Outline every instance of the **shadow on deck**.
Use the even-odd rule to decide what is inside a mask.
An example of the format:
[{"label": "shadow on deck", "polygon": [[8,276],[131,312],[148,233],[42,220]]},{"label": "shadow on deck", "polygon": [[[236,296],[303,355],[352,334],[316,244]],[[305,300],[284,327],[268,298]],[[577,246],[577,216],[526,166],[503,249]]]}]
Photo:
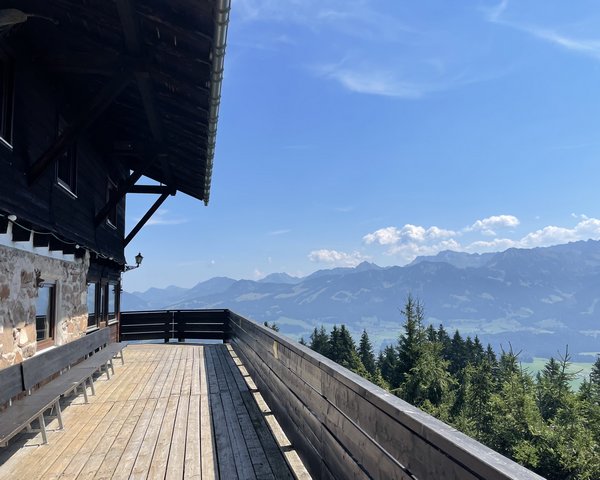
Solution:
[{"label": "shadow on deck", "polygon": [[58,430],[54,422],[50,423],[49,443],[43,446],[38,435],[24,433],[0,451],[0,479],[20,478],[119,479],[136,478],[185,479],[288,478],[309,478],[302,464],[265,403],[245,368],[230,345],[204,345],[174,344],[168,345],[134,344],[125,349],[125,366],[117,365],[116,375],[109,380],[99,379],[96,385],[97,395],[90,397],[90,403],[85,405],[79,397],[65,400],[70,404],[64,411],[65,430]]}]

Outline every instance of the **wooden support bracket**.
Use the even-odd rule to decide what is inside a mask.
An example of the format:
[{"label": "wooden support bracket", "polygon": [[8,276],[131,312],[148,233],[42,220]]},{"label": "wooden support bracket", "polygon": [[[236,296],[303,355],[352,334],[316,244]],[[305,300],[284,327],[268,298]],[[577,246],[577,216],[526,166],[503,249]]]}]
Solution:
[{"label": "wooden support bracket", "polygon": [[150,208],[146,214],[140,220],[124,240],[124,246],[126,247],[130,242],[137,234],[146,223],[164,202],[169,195],[169,193],[163,193]]}]

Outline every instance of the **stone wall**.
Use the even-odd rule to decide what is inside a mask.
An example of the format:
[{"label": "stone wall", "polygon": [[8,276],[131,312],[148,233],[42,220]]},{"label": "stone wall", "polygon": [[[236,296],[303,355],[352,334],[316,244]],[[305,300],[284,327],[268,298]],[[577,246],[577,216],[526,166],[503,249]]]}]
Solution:
[{"label": "stone wall", "polygon": [[0,369],[11,365],[35,354],[36,350],[35,306],[37,294],[34,269],[39,269],[44,280],[56,284],[56,303],[55,344],[60,346],[85,334],[87,326],[87,289],[86,278],[89,265],[89,256],[79,259],[52,258],[9,246],[0,244]]}]

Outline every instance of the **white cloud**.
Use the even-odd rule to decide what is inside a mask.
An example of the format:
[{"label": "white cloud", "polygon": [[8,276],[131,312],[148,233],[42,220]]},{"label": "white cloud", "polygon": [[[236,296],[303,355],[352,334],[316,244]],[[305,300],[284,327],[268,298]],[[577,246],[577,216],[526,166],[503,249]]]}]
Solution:
[{"label": "white cloud", "polygon": [[286,234],[291,232],[291,230],[289,229],[279,229],[281,230],[277,230],[268,232],[268,235],[272,236],[276,236]]},{"label": "white cloud", "polygon": [[513,240],[506,238],[497,238],[492,240],[482,240],[473,242],[467,245],[463,250],[469,253],[478,253],[493,252],[502,251],[517,246],[517,242]]},{"label": "white cloud", "polygon": [[508,6],[508,0],[502,0],[499,4],[491,8],[487,9],[487,17],[488,21],[495,22],[499,22],[502,15]]},{"label": "white cloud", "polygon": [[413,242],[399,244],[392,247],[385,253],[388,255],[394,255],[399,257],[403,262],[407,263],[413,260],[418,256],[424,256],[435,255],[440,252],[445,250],[462,251],[463,249],[459,242],[454,239],[449,239],[431,244],[420,244]]},{"label": "white cloud", "polygon": [[347,266],[351,267],[355,266],[369,258],[356,251],[351,253],[341,252],[336,250],[321,249],[317,250],[314,250],[309,253],[308,257],[310,261],[318,263],[325,263],[338,266]]},{"label": "white cloud", "polygon": [[392,226],[380,229],[368,234],[363,237],[363,242],[368,245],[375,243],[382,245],[394,245],[401,241],[412,241],[421,242],[446,238],[450,238],[456,236],[457,232],[433,226],[426,229],[425,227],[410,224],[406,224],[400,229]]},{"label": "white cloud", "polygon": [[366,68],[362,70],[355,67],[342,67],[338,64],[332,64],[319,67],[317,70],[322,77],[337,81],[346,89],[352,92],[408,99],[417,99],[422,97],[428,92],[433,89],[424,84],[413,83],[399,78],[393,73],[372,68]]},{"label": "white cloud", "polygon": [[394,244],[398,242],[400,238],[400,231],[395,227],[387,227],[385,228],[379,229],[372,233],[368,234],[363,237],[363,242],[367,244],[377,243],[381,245],[389,245]]},{"label": "white cloud", "polygon": [[257,268],[255,268],[253,272],[253,276],[255,280],[259,280],[265,277],[267,275],[259,269]]},{"label": "white cloud", "polygon": [[502,0],[498,5],[486,11],[486,17],[488,21],[515,29],[542,40],[567,50],[592,57],[596,60],[600,60],[600,40],[596,39],[589,39],[577,38],[560,33],[555,30],[534,25],[509,21],[502,18],[508,6],[508,0]]},{"label": "white cloud", "polygon": [[485,235],[492,236],[496,234],[495,230],[499,228],[516,228],[520,223],[519,219],[512,215],[495,215],[476,221],[471,226],[466,228],[466,231],[481,231]]},{"label": "white cloud", "polygon": [[511,229],[521,224],[518,218],[511,215],[503,215],[491,216],[477,221],[460,231],[433,227],[426,228],[418,225],[407,224],[400,228],[392,226],[380,229],[366,235],[362,239],[365,245],[380,245],[386,247],[384,254],[396,257],[402,263],[408,263],[418,256],[434,255],[445,250],[462,251],[470,253],[478,253],[502,251],[511,248],[524,248],[543,247],[566,243],[574,241],[591,239],[600,240],[600,219],[590,218],[581,214],[572,214],[573,218],[578,218],[578,223],[572,227],[549,225],[517,238],[510,238],[506,236],[487,239],[476,237],[482,235],[486,236],[495,235],[494,229],[506,228]]},{"label": "white cloud", "polygon": [[394,16],[384,14],[377,11],[374,4],[360,0],[234,0],[235,4],[232,10],[242,21],[264,22],[269,21],[300,25],[313,31],[322,28],[329,28],[349,36],[373,40],[374,39],[390,42],[396,40],[404,33],[411,30]]},{"label": "white cloud", "polygon": [[[170,215],[169,210],[165,209],[159,209],[148,221],[146,224],[148,226],[171,225],[183,224],[188,222],[188,220],[184,218]],[[139,221],[139,219],[136,220]]]}]

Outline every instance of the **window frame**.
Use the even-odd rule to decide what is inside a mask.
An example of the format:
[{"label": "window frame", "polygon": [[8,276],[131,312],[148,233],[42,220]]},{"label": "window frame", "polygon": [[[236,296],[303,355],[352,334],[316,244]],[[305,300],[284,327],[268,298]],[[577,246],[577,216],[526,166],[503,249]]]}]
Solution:
[{"label": "window frame", "polygon": [[[94,299],[93,303],[94,307],[94,312],[91,314],[88,310],[87,331],[95,330],[95,329],[99,328],[100,315],[99,314],[99,297],[98,293],[100,282],[94,281],[87,281],[87,292],[89,296],[89,286],[94,284]],[[89,303],[89,297],[88,299],[88,305]]]},{"label": "window frame", "polygon": [[[113,229],[117,229],[117,203],[107,215],[106,220],[106,224]],[[112,191],[116,191],[117,189],[116,183],[112,181],[112,180],[109,176],[107,179],[106,199],[107,203],[110,201]]]},{"label": "window frame", "polygon": [[[57,184],[73,197],[77,199],[77,146],[76,142],[72,142],[67,148],[63,154],[58,157],[55,163],[56,179]],[[57,138],[61,136],[68,124],[60,114],[57,121]],[[65,179],[60,176],[61,162],[66,163],[69,171],[69,178]]]},{"label": "window frame", "polygon": [[[109,281],[106,286],[107,290],[106,295],[106,324],[111,325],[117,323],[118,321],[120,306],[120,282],[116,281]],[[112,289],[113,303],[113,307],[114,309],[111,313],[110,308],[110,303],[111,291]]]},{"label": "window frame", "polygon": [[0,143],[12,150],[14,138],[14,118],[15,80],[15,61],[5,53],[0,50],[0,104]]},{"label": "window frame", "polygon": [[46,318],[45,322],[47,325],[48,337],[38,340],[38,333],[37,325],[38,319],[41,315],[37,315],[37,306],[36,309],[36,347],[38,351],[53,346],[55,343],[56,334],[57,294],[57,290],[56,283],[50,282],[44,282],[38,288],[49,288],[50,290],[48,297],[48,309],[45,316]]}]

